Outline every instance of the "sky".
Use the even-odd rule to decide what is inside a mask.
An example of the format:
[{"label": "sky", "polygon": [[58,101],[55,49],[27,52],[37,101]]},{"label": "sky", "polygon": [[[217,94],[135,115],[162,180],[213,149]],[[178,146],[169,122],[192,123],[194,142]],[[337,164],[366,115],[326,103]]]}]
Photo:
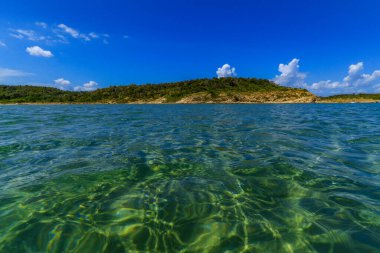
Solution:
[{"label": "sky", "polygon": [[380,1],[376,0],[276,0],[221,0],[217,1],[211,0],[74,0],[57,1],[37,0],[0,0],[0,84],[23,84],[53,86],[61,89],[83,91],[116,85],[173,82],[199,78],[248,77],[265,78],[285,86],[305,88],[318,95],[328,95],[346,93],[380,93]]}]

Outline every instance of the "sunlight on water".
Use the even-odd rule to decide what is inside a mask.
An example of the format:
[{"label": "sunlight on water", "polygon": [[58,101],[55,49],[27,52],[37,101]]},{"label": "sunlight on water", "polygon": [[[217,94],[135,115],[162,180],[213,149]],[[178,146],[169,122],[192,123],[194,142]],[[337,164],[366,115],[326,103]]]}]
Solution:
[{"label": "sunlight on water", "polygon": [[80,106],[0,106],[0,252],[239,252],[380,252],[380,105],[175,105],[150,106],[112,105],[84,105]]}]

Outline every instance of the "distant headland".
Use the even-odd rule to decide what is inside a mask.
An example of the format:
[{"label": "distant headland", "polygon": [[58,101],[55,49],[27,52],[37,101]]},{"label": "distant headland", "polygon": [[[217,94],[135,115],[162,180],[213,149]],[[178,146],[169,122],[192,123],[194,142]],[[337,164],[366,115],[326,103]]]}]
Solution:
[{"label": "distant headland", "polygon": [[199,79],[173,83],[118,86],[113,86],[92,91],[86,92],[82,92],[66,91],[51,87],[47,87],[23,85],[0,85],[0,104],[84,104],[88,103],[95,104],[163,104],[167,103],[180,104],[214,104],[275,103],[339,103],[362,102],[376,102],[380,101],[380,94],[341,95],[328,97],[319,97],[304,89],[280,86],[266,79],[246,78],[216,78],[212,79]]}]

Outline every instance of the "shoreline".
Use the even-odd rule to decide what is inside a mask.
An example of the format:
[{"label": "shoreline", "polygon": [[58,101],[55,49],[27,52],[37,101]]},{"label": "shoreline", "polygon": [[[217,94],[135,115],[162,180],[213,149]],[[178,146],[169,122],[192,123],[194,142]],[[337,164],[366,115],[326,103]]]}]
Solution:
[{"label": "shoreline", "polygon": [[262,103],[258,102],[257,103],[251,102],[238,102],[230,103],[232,102],[220,103],[206,103],[208,102],[202,103],[155,103],[147,102],[125,103],[98,103],[100,102],[94,103],[89,102],[83,103],[59,103],[55,102],[49,103],[42,103],[38,102],[34,103],[0,103],[0,106],[5,105],[3,106],[18,105],[248,105],[252,104],[253,105],[276,104],[375,104],[380,103],[380,101],[323,101],[317,101],[312,103],[308,102],[266,102]]}]

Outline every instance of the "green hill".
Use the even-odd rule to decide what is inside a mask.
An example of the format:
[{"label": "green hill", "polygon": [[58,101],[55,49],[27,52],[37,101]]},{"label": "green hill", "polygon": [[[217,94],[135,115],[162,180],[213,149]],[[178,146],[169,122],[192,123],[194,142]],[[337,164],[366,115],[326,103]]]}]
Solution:
[{"label": "green hill", "polygon": [[320,97],[319,102],[330,103],[345,103],[356,102],[360,103],[361,102],[363,103],[380,102],[380,94],[343,94],[341,95],[337,95],[321,98]]},{"label": "green hill", "polygon": [[284,103],[289,102],[311,102],[316,100],[315,96],[306,90],[279,86],[268,80],[251,78],[225,78],[219,79],[216,78],[212,79],[200,79],[173,83],[118,86],[113,86],[90,92],[82,92],[64,91],[54,88],[49,87],[27,86],[12,86],[6,85],[0,86],[0,103],[271,103],[280,102]]}]

